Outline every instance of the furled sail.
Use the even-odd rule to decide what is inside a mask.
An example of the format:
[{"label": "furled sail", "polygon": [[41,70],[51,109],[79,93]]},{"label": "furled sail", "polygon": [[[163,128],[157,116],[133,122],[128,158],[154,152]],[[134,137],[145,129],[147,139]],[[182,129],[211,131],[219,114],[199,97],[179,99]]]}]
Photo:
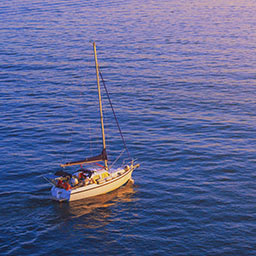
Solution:
[{"label": "furled sail", "polygon": [[80,165],[86,163],[92,163],[101,161],[105,161],[107,160],[107,156],[106,149],[103,149],[101,154],[100,155],[87,158],[84,159],[79,161],[68,162],[64,164],[61,164],[61,167],[65,167],[75,165]]}]

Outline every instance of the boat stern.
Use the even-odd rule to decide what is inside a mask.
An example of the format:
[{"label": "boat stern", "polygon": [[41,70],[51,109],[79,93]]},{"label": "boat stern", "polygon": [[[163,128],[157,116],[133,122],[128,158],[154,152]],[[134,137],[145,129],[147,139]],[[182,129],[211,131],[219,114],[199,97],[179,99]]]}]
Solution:
[{"label": "boat stern", "polygon": [[53,199],[59,201],[59,202],[64,201],[69,201],[70,197],[70,191],[64,190],[66,189],[59,188],[55,186],[53,186],[51,190],[51,192]]}]

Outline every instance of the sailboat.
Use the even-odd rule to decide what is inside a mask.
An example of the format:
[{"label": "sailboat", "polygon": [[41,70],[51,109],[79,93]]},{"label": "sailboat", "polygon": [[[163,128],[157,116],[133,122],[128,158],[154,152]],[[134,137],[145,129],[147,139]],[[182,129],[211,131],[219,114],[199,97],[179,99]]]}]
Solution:
[{"label": "sailboat", "polygon": [[[101,195],[117,189],[126,184],[130,179],[132,182],[132,172],[140,166],[131,158],[128,150],[112,105],[107,88],[106,87],[105,82],[100,71],[97,59],[96,45],[94,41],[93,45],[96,73],[98,94],[102,142],[102,150],[101,154],[76,161],[72,161],[61,165],[62,169],[69,166],[79,166],[78,170],[71,174],[62,170],[58,171],[54,174],[50,174],[43,177],[52,184],[51,193],[52,198],[58,201],[73,201],[91,197]],[[101,94],[100,75],[112,110],[125,148],[127,151],[129,158],[129,162],[123,164],[117,168],[113,168],[113,164],[109,167],[106,145],[102,105]],[[90,164],[98,164],[90,168],[86,166]],[[104,165],[98,163],[102,161]]]}]

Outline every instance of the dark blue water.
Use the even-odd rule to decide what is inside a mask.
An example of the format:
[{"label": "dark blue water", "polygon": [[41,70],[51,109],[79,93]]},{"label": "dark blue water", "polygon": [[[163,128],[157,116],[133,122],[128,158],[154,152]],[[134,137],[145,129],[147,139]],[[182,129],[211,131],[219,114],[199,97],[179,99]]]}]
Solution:
[{"label": "dark blue water", "polygon": [[[146,1],[109,1],[12,0],[0,2],[0,161],[1,165],[0,188],[0,255],[256,255],[256,117],[255,113],[256,107],[256,33],[256,2],[252,0],[244,1],[194,1]],[[94,199],[59,204],[50,199],[50,186],[43,180],[43,175],[58,169],[59,164],[69,160],[76,160],[95,150],[93,146],[100,138],[97,111],[96,84],[92,46],[93,39],[97,45],[99,62],[131,154],[140,161],[141,167],[132,174],[136,184],[128,184],[116,191]],[[107,137],[110,153],[118,154],[119,140],[112,124],[107,125]]]}]

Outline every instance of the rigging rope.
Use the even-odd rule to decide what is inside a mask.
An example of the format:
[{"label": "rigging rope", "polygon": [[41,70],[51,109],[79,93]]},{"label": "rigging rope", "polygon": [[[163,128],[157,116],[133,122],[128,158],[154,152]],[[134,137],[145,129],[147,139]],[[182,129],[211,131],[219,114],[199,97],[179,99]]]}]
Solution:
[{"label": "rigging rope", "polygon": [[132,159],[129,152],[123,135],[121,129],[117,118],[112,104],[109,93],[108,92],[106,85],[101,72],[99,68],[99,73],[107,95],[108,100],[112,110],[117,126],[119,130],[120,135],[122,139],[123,143],[128,155],[129,159],[132,160]]},{"label": "rigging rope", "polygon": [[122,151],[116,159],[112,164],[109,169],[113,169],[112,168],[114,165],[119,159],[122,155],[124,153],[125,149],[122,150]]}]

